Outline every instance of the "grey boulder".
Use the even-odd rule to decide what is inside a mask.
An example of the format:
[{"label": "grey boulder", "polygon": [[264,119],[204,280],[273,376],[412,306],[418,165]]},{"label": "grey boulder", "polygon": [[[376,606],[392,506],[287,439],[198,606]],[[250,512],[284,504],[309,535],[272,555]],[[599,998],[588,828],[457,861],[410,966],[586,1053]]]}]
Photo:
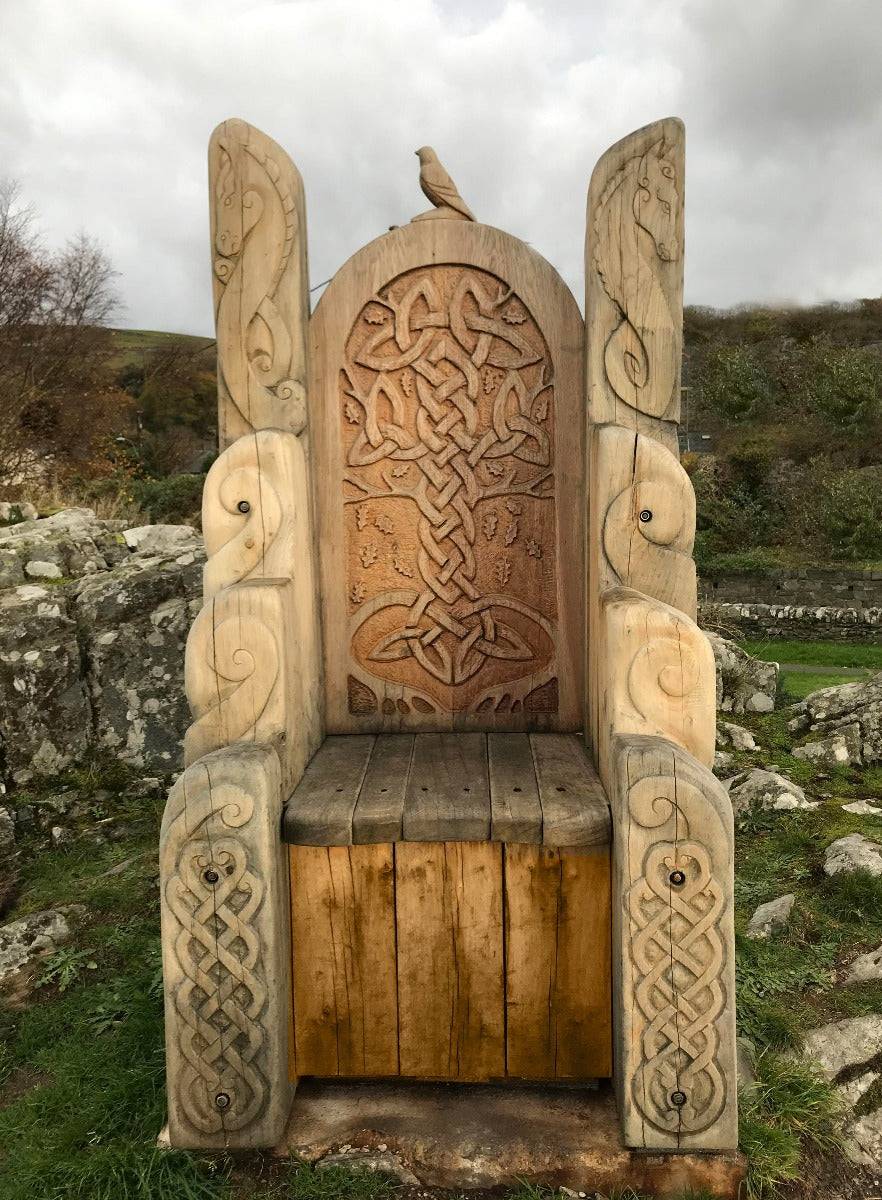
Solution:
[{"label": "grey boulder", "polygon": [[752,657],[732,642],[708,631],[707,636],[714,653],[716,668],[717,706],[720,711],[737,713],[748,712],[768,712],[774,709],[780,669],[778,664],[765,662]]},{"label": "grey boulder", "polygon": [[824,873],[829,876],[863,870],[874,876],[882,876],[882,846],[860,834],[854,833],[838,839],[829,845],[825,850]]},{"label": "grey boulder", "polygon": [[786,894],[758,906],[751,918],[747,930],[746,936],[753,940],[766,940],[775,932],[785,927],[789,921],[795,900],[795,894]]},{"label": "grey boulder", "polygon": [[823,738],[794,748],[791,752],[795,758],[821,765],[831,767],[841,765],[856,765],[861,763],[861,742],[859,725],[855,722]]},{"label": "grey boulder", "polygon": [[758,767],[738,774],[723,783],[729,793],[735,815],[739,816],[755,810],[772,811],[783,811],[797,809],[811,810],[818,807],[818,802],[807,800],[803,789],[781,774]]}]

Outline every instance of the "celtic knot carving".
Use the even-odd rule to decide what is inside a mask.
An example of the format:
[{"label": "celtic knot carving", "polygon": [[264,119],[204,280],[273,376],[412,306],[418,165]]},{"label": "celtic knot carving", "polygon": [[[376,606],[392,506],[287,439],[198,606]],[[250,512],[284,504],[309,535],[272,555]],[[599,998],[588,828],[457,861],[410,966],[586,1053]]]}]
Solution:
[{"label": "celtic knot carving", "polygon": [[[344,445],[352,651],[366,687],[378,679],[396,682],[441,710],[518,710],[532,691],[553,679],[556,626],[552,363],[543,337],[523,302],[501,281],[478,269],[437,266],[410,271],[367,300],[349,336],[341,379],[341,427]],[[376,534],[395,531],[388,544]],[[491,546],[498,523],[501,536]]]},{"label": "celtic knot carving", "polygon": [[[642,838],[631,835],[632,852],[639,846],[635,880],[625,894],[624,902],[630,927],[630,955],[633,971],[634,1047],[637,1052],[629,1085],[632,1099],[644,1118],[661,1131],[677,1135],[702,1133],[717,1121],[726,1105],[729,1092],[721,1054],[721,1018],[728,1006],[729,946],[726,931],[727,904],[718,852],[730,848],[726,832],[700,788],[678,776],[646,776],[631,784],[628,795],[628,812],[634,827],[656,831]],[[700,838],[693,835],[690,824],[700,827]]]},{"label": "celtic knot carving", "polygon": [[242,1129],[259,1117],[268,1102],[270,1085],[262,1061],[266,1031],[264,1016],[268,1001],[260,927],[256,919],[265,901],[265,885],[251,860],[247,839],[237,834],[254,816],[254,798],[240,786],[222,781],[204,789],[189,789],[186,804],[168,825],[165,856],[172,855],[164,889],[165,905],[176,920],[172,951],[181,976],[170,996],[176,1019],[177,1046],[182,1059],[178,1091],[189,1122],[205,1135]]}]

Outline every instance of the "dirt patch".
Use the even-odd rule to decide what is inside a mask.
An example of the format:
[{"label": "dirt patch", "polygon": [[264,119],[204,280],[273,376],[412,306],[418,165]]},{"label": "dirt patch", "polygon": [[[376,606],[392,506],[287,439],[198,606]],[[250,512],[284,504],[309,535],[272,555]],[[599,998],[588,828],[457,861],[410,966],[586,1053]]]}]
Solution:
[{"label": "dirt patch", "polygon": [[51,1082],[51,1076],[35,1068],[27,1067],[20,1067],[13,1070],[0,1088],[0,1109],[8,1107],[26,1093]]}]

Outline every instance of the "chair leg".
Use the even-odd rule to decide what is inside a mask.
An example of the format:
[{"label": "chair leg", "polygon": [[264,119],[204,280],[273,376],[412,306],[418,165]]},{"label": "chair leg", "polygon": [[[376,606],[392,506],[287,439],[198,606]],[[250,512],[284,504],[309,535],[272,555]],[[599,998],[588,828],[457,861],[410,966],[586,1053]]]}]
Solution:
[{"label": "chair leg", "polygon": [[160,863],[163,963],[165,986],[167,1074],[170,1143],[177,1148],[228,1149],[274,1146],[283,1133],[293,1093],[288,1074],[291,969],[287,869],[279,832],[282,800],[279,761],[273,748],[239,743],[207,755],[184,771],[169,795],[161,832]]}]

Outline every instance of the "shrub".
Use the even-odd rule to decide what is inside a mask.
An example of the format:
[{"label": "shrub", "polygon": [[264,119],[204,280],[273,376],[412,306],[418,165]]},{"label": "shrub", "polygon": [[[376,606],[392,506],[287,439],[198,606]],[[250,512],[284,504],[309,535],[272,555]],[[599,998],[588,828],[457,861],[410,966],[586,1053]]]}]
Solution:
[{"label": "shrub", "polygon": [[193,474],[179,474],[164,478],[136,480],[133,486],[133,493],[139,505],[154,523],[183,523],[199,525],[202,490],[205,476]]},{"label": "shrub", "polygon": [[835,556],[850,559],[882,559],[882,467],[876,466],[833,473],[821,480],[818,495],[820,521]]}]

